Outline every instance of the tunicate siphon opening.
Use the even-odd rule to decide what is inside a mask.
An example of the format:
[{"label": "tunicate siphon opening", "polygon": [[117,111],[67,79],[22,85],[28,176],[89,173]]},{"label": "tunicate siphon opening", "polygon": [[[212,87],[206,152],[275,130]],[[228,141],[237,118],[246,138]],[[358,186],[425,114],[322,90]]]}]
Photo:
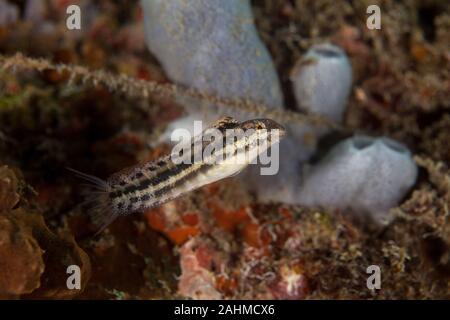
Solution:
[{"label": "tunicate siphon opening", "polygon": [[382,140],[383,144],[392,150],[401,153],[406,153],[409,151],[401,144],[400,143],[388,138],[382,138]]},{"label": "tunicate siphon opening", "polygon": [[370,137],[366,136],[357,136],[352,139],[353,145],[356,149],[361,150],[366,148],[372,145],[374,141],[374,139]]},{"label": "tunicate siphon opening", "polygon": [[338,50],[330,46],[325,46],[323,47],[315,48],[314,51],[317,54],[324,57],[331,58],[338,58],[342,56],[341,52]]}]

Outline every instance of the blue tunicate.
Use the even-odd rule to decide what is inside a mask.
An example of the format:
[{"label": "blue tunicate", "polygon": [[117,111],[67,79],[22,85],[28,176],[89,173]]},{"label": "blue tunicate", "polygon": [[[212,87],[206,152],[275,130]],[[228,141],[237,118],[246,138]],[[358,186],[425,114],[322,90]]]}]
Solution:
[{"label": "blue tunicate", "polygon": [[396,207],[414,184],[417,178],[418,169],[407,147],[396,141],[385,137],[379,138],[358,135],[338,143],[323,160],[306,172],[298,196],[298,203],[310,206],[319,206],[349,210],[356,214],[363,215],[378,223],[388,222],[392,218],[389,214],[389,209]]},{"label": "blue tunicate", "polygon": [[151,51],[160,62],[168,76],[173,82],[208,93],[228,98],[245,98],[274,107],[282,107],[283,101],[277,74],[268,51],[260,39],[255,26],[249,0],[198,0],[194,1],[176,0],[142,0],[147,45]]},{"label": "blue tunicate", "polygon": [[352,83],[352,70],[351,65],[344,51],[335,45],[325,43],[312,46],[296,65],[291,72],[291,78],[293,89],[297,102],[297,106],[300,110],[305,111],[322,114],[337,122],[341,122],[347,105]]}]

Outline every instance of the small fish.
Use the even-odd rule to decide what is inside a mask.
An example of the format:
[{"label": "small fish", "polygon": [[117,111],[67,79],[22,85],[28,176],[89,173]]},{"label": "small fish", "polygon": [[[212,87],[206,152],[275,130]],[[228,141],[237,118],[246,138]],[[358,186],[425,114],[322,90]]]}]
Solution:
[{"label": "small fish", "polygon": [[[224,138],[220,141],[204,141],[203,136],[208,129],[198,136],[194,137],[188,146],[193,150],[196,143],[201,143],[202,156],[205,148],[210,148],[210,156],[197,161],[174,162],[171,154],[154,161],[141,164],[125,169],[110,176],[106,181],[90,175],[82,173],[73,169],[69,169],[88,182],[89,189],[85,190],[86,201],[82,204],[90,206],[92,221],[99,229],[98,233],[104,230],[113,220],[119,216],[142,211],[160,205],[206,185],[237,174],[253,161],[261,153],[280,140],[285,134],[285,129],[273,120],[267,119],[257,119],[240,122],[230,117],[224,117],[213,124],[210,128],[218,129]],[[249,134],[232,139],[225,138],[234,131],[229,129],[240,129],[244,131],[251,129]],[[247,152],[250,156],[243,161],[237,161],[238,150]],[[258,143],[263,131],[267,140],[264,148]]]}]

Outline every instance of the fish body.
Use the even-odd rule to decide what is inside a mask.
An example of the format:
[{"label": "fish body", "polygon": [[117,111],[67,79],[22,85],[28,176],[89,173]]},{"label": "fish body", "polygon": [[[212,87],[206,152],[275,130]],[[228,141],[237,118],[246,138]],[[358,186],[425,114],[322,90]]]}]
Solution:
[{"label": "fish body", "polygon": [[[93,222],[102,230],[118,216],[146,210],[186,194],[205,185],[212,183],[237,174],[247,166],[255,162],[255,158],[261,153],[279,141],[284,134],[284,128],[272,120],[266,119],[258,119],[239,122],[228,116],[217,121],[202,134],[193,138],[187,147],[194,151],[196,145],[200,145],[203,157],[200,161],[194,161],[190,152],[174,161],[172,153],[154,161],[137,165],[114,174],[105,181],[95,177],[78,172],[76,173],[90,182],[95,190],[86,192],[86,202],[90,207]],[[212,141],[204,141],[204,137],[208,129],[213,129],[222,134],[220,139]],[[230,139],[230,135],[235,133],[238,129],[250,134],[234,136]],[[267,139],[265,144],[260,143],[262,138]],[[208,147],[211,152],[205,153]]]}]

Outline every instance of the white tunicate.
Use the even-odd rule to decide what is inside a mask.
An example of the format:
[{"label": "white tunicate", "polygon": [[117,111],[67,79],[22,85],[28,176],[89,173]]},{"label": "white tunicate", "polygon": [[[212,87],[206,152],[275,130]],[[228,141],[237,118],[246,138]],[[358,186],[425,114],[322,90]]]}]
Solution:
[{"label": "white tunicate", "polygon": [[249,0],[198,0],[194,1],[178,0],[142,0],[146,38],[149,49],[160,62],[169,78],[174,82],[209,93],[228,98],[245,98],[274,107],[281,107],[283,103],[279,81],[271,58],[266,48],[259,37],[255,26]]},{"label": "white tunicate", "polygon": [[294,94],[297,102],[297,106],[300,110],[327,115],[330,119],[341,122],[345,111],[351,89],[352,81],[352,70],[351,65],[344,51],[335,45],[325,43],[312,46],[296,65],[291,72],[291,78]]},{"label": "white tunicate", "polygon": [[364,215],[374,222],[381,223],[388,222],[392,218],[389,214],[389,209],[397,206],[416,181],[418,170],[409,150],[404,145],[389,138],[373,138],[361,135],[346,139],[334,147],[323,160],[306,172],[298,196],[298,202],[308,206],[319,206],[349,210],[355,214]]}]

